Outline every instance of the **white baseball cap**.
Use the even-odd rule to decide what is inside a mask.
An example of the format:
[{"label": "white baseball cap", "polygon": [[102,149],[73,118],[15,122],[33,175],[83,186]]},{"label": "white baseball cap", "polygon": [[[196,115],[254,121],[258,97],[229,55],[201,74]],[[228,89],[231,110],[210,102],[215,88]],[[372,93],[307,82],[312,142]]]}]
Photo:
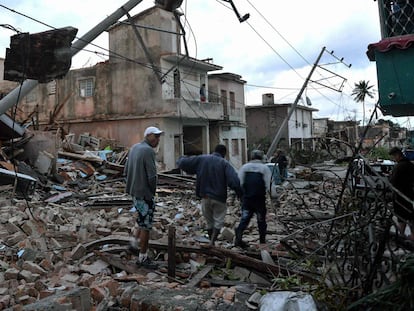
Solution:
[{"label": "white baseball cap", "polygon": [[160,130],[160,129],[156,127],[150,126],[145,129],[144,136],[146,137],[147,135],[154,134],[161,134],[164,132]]}]

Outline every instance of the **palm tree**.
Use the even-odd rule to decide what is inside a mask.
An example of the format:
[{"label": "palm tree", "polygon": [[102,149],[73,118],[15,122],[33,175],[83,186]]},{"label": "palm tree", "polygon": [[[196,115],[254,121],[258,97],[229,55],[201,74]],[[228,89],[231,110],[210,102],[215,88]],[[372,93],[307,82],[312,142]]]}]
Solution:
[{"label": "palm tree", "polygon": [[372,89],[373,85],[369,85],[369,81],[362,80],[358,83],[354,83],[354,88],[351,94],[356,102],[362,102],[363,106],[363,120],[362,124],[364,127],[365,115],[365,100],[367,95],[371,98],[375,97],[374,96],[374,91],[370,89]]}]

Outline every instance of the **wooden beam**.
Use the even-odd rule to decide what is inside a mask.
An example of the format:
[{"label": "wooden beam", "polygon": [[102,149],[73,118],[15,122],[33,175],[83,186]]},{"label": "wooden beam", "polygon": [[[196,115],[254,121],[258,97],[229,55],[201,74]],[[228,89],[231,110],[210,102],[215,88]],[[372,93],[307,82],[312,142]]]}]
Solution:
[{"label": "wooden beam", "polygon": [[174,226],[170,226],[168,232],[168,276],[174,278],[175,278],[176,258],[176,245],[175,232],[175,228]]}]

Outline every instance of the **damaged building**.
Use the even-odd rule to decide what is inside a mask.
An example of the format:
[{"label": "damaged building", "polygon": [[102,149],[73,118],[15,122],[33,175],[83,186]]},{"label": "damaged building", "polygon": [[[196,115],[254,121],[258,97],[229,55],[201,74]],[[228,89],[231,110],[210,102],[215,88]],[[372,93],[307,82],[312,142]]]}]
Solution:
[{"label": "damaged building", "polygon": [[[33,120],[40,130],[61,127],[67,133],[73,133],[77,142],[82,134],[87,133],[93,136],[108,138],[116,145],[126,148],[143,139],[143,133],[146,126],[154,125],[164,130],[166,134],[162,137],[157,156],[162,170],[174,169],[177,158],[182,155],[210,153],[217,143],[224,143],[228,148],[228,158],[235,167],[240,167],[246,160],[246,126],[244,106],[244,82],[238,74],[226,73],[209,74],[223,69],[207,60],[199,60],[188,56],[187,51],[181,51],[182,37],[180,30],[179,16],[158,6],[154,6],[109,28],[109,59],[92,67],[72,70],[61,80],[54,80],[37,86],[20,102],[18,114],[18,120]],[[205,98],[200,97],[200,88],[205,84]]]}]

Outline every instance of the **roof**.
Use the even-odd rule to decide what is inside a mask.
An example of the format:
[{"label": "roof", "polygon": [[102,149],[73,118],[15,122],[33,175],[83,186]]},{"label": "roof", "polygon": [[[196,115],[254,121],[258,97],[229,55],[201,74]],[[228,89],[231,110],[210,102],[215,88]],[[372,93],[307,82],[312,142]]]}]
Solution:
[{"label": "roof", "polygon": [[366,53],[370,61],[375,61],[375,51],[384,53],[389,51],[393,49],[398,49],[402,50],[410,48],[414,42],[414,37],[413,33],[408,35],[405,35],[385,38],[380,41],[376,43],[372,43],[368,45],[368,49]]},{"label": "roof", "polygon": [[[290,103],[288,104],[278,104],[260,105],[255,105],[245,106],[245,109],[272,109],[284,107],[290,107],[294,104],[290,104]],[[312,108],[308,106],[297,105],[295,109],[299,109],[311,111],[319,111],[318,109]]]},{"label": "roof", "polygon": [[224,72],[220,73],[213,73],[208,75],[209,78],[217,78],[226,80],[230,80],[241,83],[246,83],[246,81],[241,79],[242,77],[240,75],[228,72]]},{"label": "roof", "polygon": [[196,68],[201,70],[210,71],[220,70],[224,67],[210,63],[190,57],[189,56],[176,54],[174,53],[175,54],[170,54],[161,56],[162,59],[171,63],[176,64],[181,64],[190,67]]}]

